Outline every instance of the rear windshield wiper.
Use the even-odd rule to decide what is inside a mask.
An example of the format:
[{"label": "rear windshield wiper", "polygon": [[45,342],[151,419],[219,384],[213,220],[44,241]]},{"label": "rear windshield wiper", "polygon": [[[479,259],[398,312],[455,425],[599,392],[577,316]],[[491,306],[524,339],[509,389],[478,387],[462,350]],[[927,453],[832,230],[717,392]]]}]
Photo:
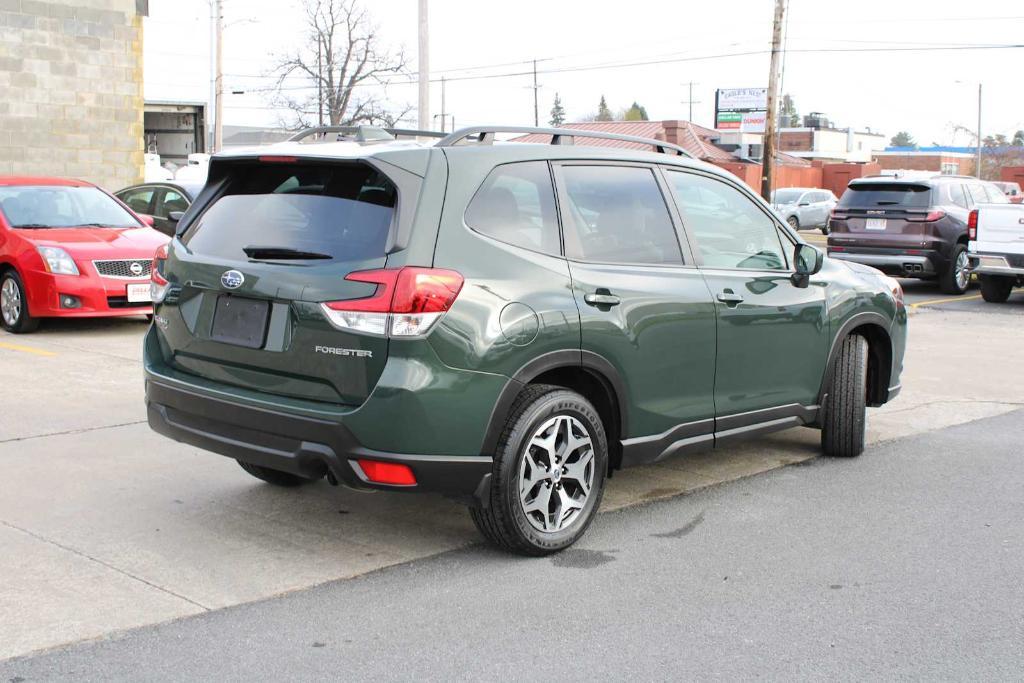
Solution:
[{"label": "rear windshield wiper", "polygon": [[259,246],[252,245],[243,247],[243,251],[249,258],[260,260],[271,260],[294,259],[298,260],[327,259],[334,259],[332,255],[277,246]]}]

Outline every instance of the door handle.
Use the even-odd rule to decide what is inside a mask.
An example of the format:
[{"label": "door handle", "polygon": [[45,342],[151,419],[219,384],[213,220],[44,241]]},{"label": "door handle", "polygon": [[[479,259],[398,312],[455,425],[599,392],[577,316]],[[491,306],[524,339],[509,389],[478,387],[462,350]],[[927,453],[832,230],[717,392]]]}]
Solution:
[{"label": "door handle", "polygon": [[584,299],[587,304],[595,306],[611,306],[618,305],[621,301],[619,297],[606,292],[599,292],[584,295]]},{"label": "door handle", "polygon": [[731,290],[725,290],[717,295],[718,301],[725,303],[730,306],[734,306],[743,301],[744,299],[741,295],[733,293]]}]

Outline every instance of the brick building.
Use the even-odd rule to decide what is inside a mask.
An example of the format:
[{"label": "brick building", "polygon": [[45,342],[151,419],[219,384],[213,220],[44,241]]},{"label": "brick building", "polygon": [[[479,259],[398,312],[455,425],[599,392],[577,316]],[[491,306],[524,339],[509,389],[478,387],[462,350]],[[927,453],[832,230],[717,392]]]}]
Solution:
[{"label": "brick building", "polygon": [[882,151],[874,152],[873,159],[883,170],[908,170],[931,171],[937,173],[960,175],[974,175],[976,171],[976,153],[973,148],[937,146],[916,148],[904,147],[888,147]]},{"label": "brick building", "polygon": [[0,90],[4,95],[0,100],[0,174],[53,175],[83,178],[113,190],[140,180],[143,172],[143,87],[142,18],[147,6],[146,0],[0,0]]}]

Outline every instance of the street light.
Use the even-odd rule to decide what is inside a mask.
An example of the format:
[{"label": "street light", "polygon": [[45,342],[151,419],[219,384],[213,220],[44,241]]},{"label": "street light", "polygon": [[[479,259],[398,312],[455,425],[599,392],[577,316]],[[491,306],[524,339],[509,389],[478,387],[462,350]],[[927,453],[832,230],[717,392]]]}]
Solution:
[{"label": "street light", "polygon": [[[982,142],[981,131],[982,109],[982,82],[977,82],[978,90],[977,122],[976,141],[976,176],[980,181],[982,169]],[[973,82],[957,80],[955,82],[961,84],[973,84]]]}]

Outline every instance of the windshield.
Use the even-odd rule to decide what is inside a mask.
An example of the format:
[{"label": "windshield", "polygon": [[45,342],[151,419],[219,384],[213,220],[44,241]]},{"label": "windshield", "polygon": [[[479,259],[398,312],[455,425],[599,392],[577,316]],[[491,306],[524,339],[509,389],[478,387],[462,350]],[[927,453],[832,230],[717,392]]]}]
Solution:
[{"label": "windshield", "polygon": [[905,208],[928,208],[930,204],[930,190],[929,186],[901,183],[863,183],[850,185],[841,198],[838,207],[843,208],[854,207],[859,208],[883,206],[895,206]]},{"label": "windshield", "polygon": [[803,190],[783,189],[773,192],[773,203],[780,204],[796,203],[803,194]]},{"label": "windshield", "polygon": [[80,187],[66,186],[2,186],[0,190],[0,208],[9,225],[14,228],[53,228],[86,227],[135,228],[143,226],[115,200],[97,188],[89,186]]},{"label": "windshield", "polygon": [[192,251],[232,259],[245,258],[255,252],[281,254],[292,252],[340,261],[364,260],[383,256],[397,197],[396,189],[387,178],[370,167],[359,164],[257,165],[243,164],[237,169],[225,193],[184,234],[182,240]]}]

